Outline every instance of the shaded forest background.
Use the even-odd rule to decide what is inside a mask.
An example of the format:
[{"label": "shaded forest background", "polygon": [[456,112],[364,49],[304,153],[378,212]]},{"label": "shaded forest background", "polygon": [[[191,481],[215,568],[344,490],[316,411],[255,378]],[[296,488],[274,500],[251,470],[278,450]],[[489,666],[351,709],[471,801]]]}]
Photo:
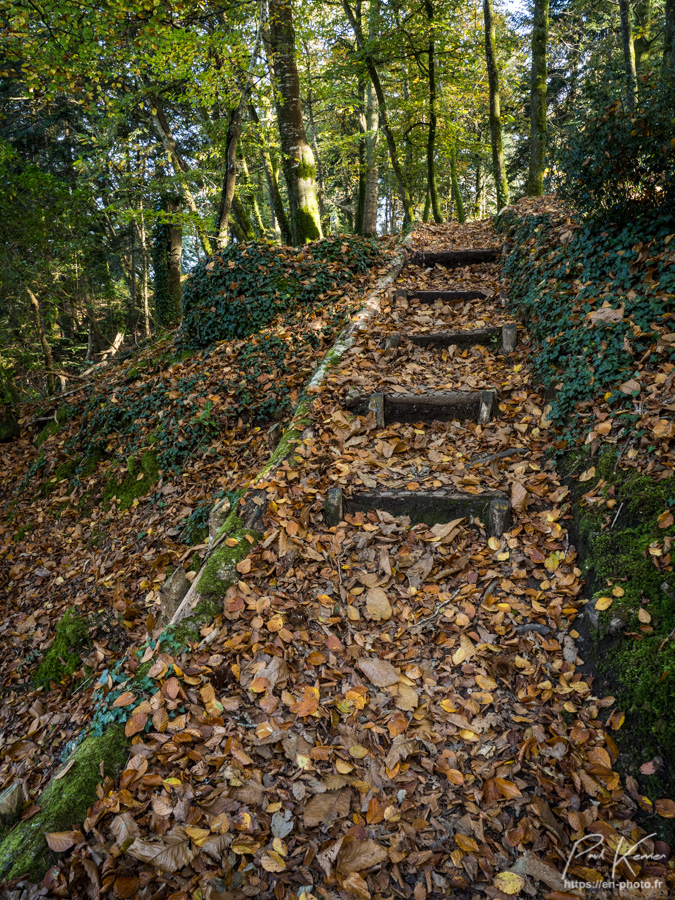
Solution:
[{"label": "shaded forest background", "polygon": [[414,219],[438,222],[490,215],[520,196],[556,190],[583,214],[648,221],[672,201],[674,20],[673,0],[540,0],[516,13],[498,4],[444,0],[319,0],[306,4],[260,0],[114,0],[103,5],[65,0],[0,0],[0,384],[3,403],[74,388],[89,364],[179,322],[185,280],[194,266],[231,245],[253,240],[297,245],[336,233],[385,234],[406,229]]}]

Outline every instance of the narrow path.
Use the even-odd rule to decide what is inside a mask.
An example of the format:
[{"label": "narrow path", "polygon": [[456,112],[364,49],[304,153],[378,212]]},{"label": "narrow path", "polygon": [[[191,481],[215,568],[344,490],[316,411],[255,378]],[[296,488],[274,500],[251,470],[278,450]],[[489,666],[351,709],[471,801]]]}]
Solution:
[{"label": "narrow path", "polygon": [[[633,819],[640,802],[619,780],[612,729],[620,724],[610,698],[598,698],[580,670],[573,625],[580,609],[581,573],[566,531],[567,489],[544,458],[549,446],[544,402],[528,371],[529,336],[522,330],[508,355],[495,341],[470,346],[421,346],[409,338],[435,333],[510,325],[502,300],[498,262],[459,268],[406,268],[390,302],[315,394],[311,428],[294,459],[263,484],[270,500],[264,539],[239,566],[241,581],[226,594],[222,619],[202,631],[204,640],[156,703],[185,711],[181,717],[139,738],[123,788],[101,801],[91,814],[101,841],[111,841],[121,812],[131,811],[141,840],[155,840],[189,826],[201,841],[161,880],[173,891],[205,890],[204,897],[325,897],[481,898],[586,896],[584,890],[564,894],[563,872],[575,840],[590,833],[603,835],[608,848],[604,859],[574,861],[568,876],[582,882],[611,874],[614,851],[641,835]],[[349,512],[349,500],[364,491],[477,495],[494,491],[510,501],[510,520],[502,534],[488,535],[489,521],[442,510],[416,525],[383,509]],[[347,408],[349,391],[364,395],[494,391],[490,419],[379,420],[372,405],[357,416]],[[488,249],[497,244],[487,222],[478,227],[431,229],[416,235],[416,250]],[[412,293],[419,290],[483,291],[485,299],[421,302]],[[324,498],[338,487],[346,505],[336,525],[325,524]],[[128,872],[129,856],[112,854],[106,862],[108,883]],[[667,897],[667,888],[634,896]],[[593,893],[594,898],[620,896],[611,889]],[[168,682],[173,659],[161,656]],[[144,780],[147,759],[155,775]],[[633,877],[625,862],[620,874]]]}]

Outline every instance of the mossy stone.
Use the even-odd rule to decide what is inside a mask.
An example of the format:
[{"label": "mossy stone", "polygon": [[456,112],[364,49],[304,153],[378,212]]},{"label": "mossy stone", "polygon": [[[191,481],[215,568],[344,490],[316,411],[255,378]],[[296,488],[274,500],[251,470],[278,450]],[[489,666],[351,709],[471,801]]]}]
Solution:
[{"label": "mossy stone", "polygon": [[158,479],[159,475],[159,466],[156,454],[151,451],[146,451],[138,461],[131,456],[127,461],[128,475],[119,482],[113,474],[106,485],[104,492],[104,501],[109,504],[115,496],[118,500],[120,511],[130,507],[134,501],[147,494]]},{"label": "mossy stone", "polygon": [[51,681],[58,682],[71,675],[80,667],[81,661],[80,651],[87,643],[89,639],[85,621],[75,615],[72,611],[68,610],[56,626],[56,635],[51,647],[38,667],[33,678],[34,682],[48,688]]},{"label": "mossy stone", "polygon": [[9,880],[26,874],[34,882],[42,878],[54,857],[46,842],[45,835],[51,832],[69,829],[72,825],[83,821],[89,808],[96,798],[96,788],[102,779],[101,772],[113,778],[126,762],[128,744],[122,726],[109,728],[101,737],[88,736],[73,752],[68,761],[74,764],[59,781],[53,779],[37,800],[41,811],[28,820],[20,822],[6,836],[0,845],[0,878]]}]

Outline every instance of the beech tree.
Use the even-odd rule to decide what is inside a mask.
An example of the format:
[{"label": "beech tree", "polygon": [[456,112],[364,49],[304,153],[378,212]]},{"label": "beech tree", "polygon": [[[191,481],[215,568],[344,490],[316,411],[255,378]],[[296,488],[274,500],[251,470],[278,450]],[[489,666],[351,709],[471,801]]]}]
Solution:
[{"label": "beech tree", "polygon": [[270,28],[269,32],[270,60],[272,65],[280,140],[283,153],[283,168],[288,190],[292,241],[297,245],[322,237],[317,190],[315,157],[306,136],[300,93],[300,85],[296,59],[295,36],[291,0],[269,0]]},{"label": "beech tree", "polygon": [[483,5],[485,29],[485,43],[487,70],[489,87],[490,109],[489,115],[492,149],[492,154],[497,200],[497,208],[500,209],[509,204],[509,191],[505,168],[501,116],[499,73],[496,48],[496,38],[494,18],[493,0],[483,0]]},{"label": "beech tree", "polygon": [[541,196],[543,192],[543,181],[546,153],[547,119],[547,49],[549,22],[549,0],[535,0],[532,31],[531,93],[530,98],[531,107],[530,124],[530,156],[527,191],[530,196]]}]

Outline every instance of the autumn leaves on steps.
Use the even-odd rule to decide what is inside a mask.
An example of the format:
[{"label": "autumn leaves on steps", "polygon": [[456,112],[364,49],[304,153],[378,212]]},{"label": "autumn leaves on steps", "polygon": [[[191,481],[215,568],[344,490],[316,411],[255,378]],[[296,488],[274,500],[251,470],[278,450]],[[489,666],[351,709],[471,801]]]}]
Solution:
[{"label": "autumn leaves on steps", "polygon": [[[436,489],[432,491],[406,490],[357,491],[345,498],[341,486],[328,490],[325,503],[326,523],[336,527],[345,515],[377,509],[396,517],[407,516],[413,524],[423,523],[432,526],[464,519],[486,524],[489,535],[499,538],[509,525],[511,505],[504,493],[488,491],[476,495]],[[352,389],[347,394],[344,405],[354,413],[369,414],[377,431],[394,422],[425,423],[473,419],[480,427],[491,421],[496,403],[496,393],[492,390],[461,392],[374,393],[368,395]],[[508,323],[501,326],[449,332],[414,333],[402,336],[414,344],[431,349],[465,348],[483,344],[506,355],[514,350],[517,342],[517,325]],[[450,268],[494,261],[499,253],[496,249],[464,251],[420,252],[412,254],[411,263],[418,266],[435,265]],[[399,289],[394,297],[398,302],[407,303],[408,295],[423,303],[472,301],[487,298],[483,292],[471,290],[453,291],[407,291]],[[395,358],[403,338],[399,333],[385,337],[384,346],[390,358]]]}]

